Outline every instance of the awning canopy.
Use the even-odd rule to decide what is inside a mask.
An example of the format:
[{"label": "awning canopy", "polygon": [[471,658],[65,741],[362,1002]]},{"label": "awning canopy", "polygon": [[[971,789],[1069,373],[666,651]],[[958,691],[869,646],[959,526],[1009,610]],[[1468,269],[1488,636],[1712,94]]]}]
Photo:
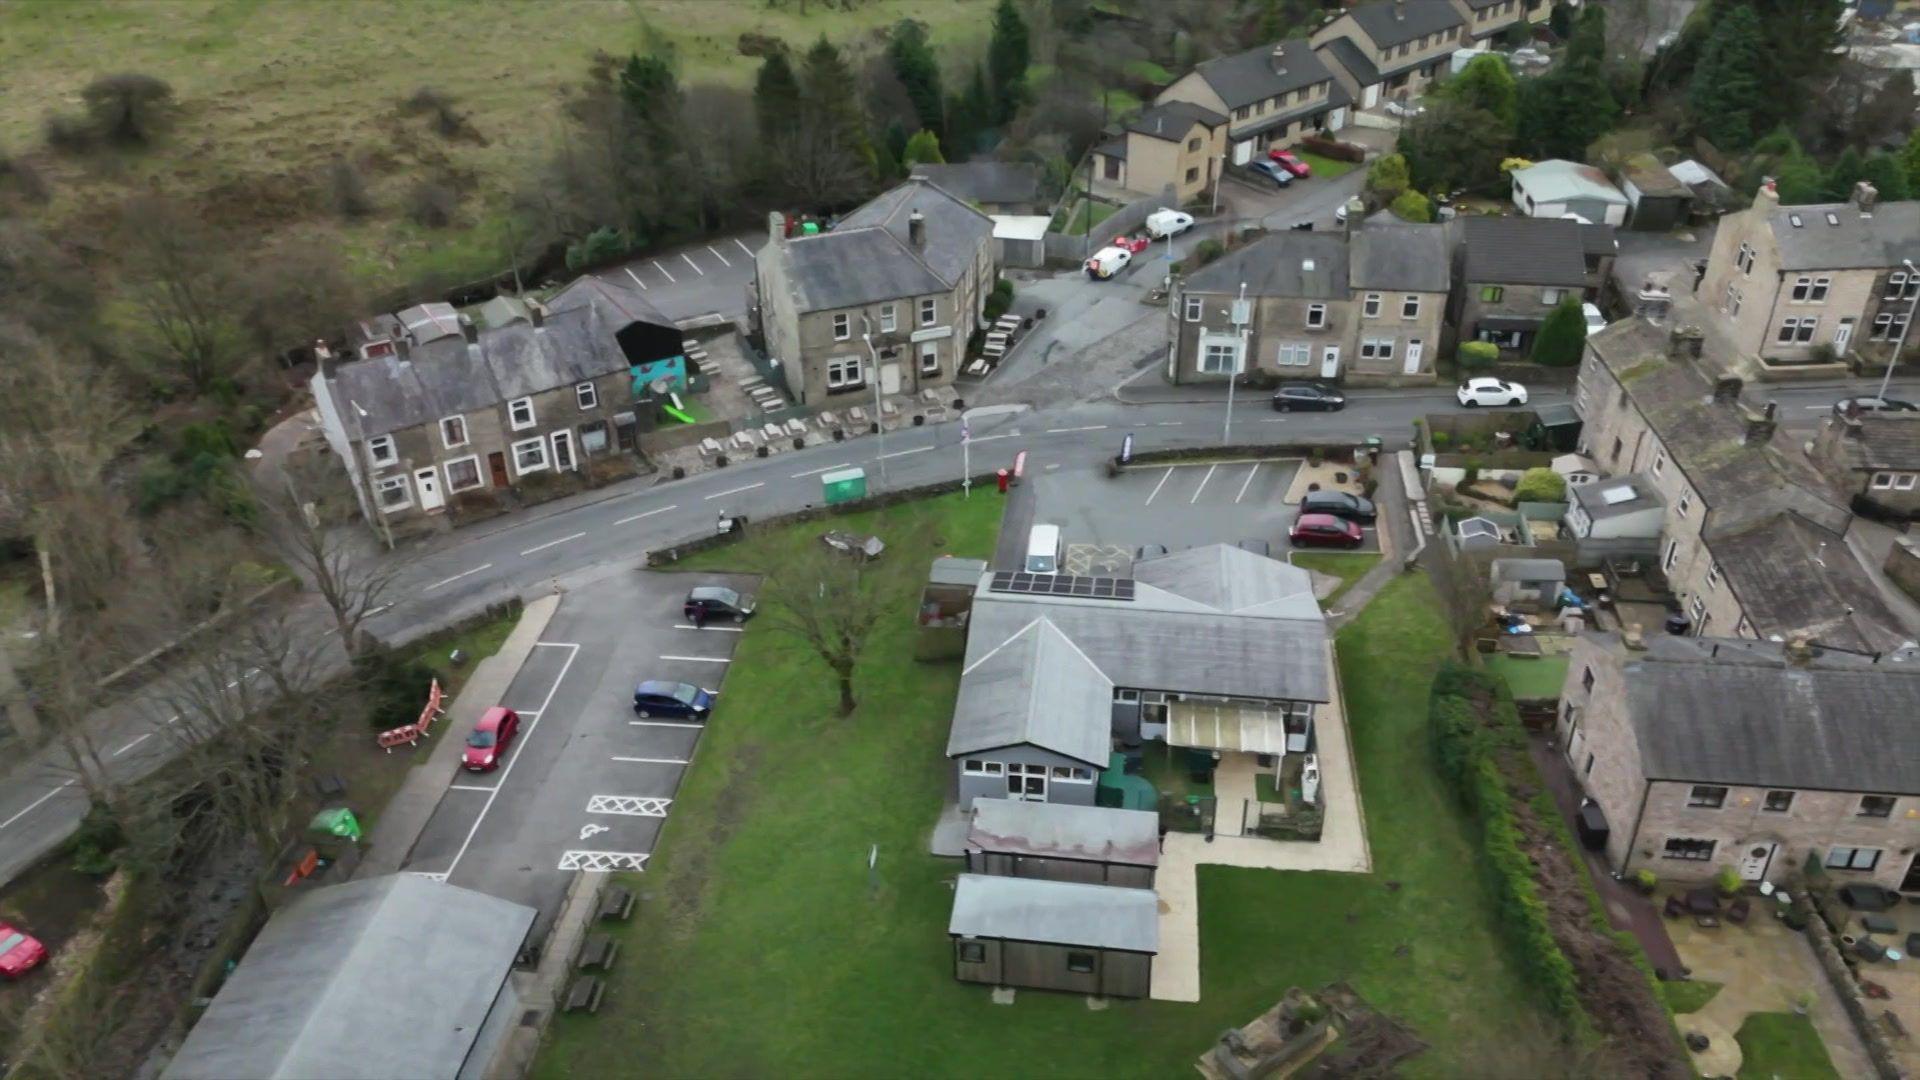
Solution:
[{"label": "awning canopy", "polygon": [[1249,702],[1211,702],[1179,701],[1170,704],[1166,741],[1173,746],[1279,755],[1287,752],[1286,710],[1281,707]]}]

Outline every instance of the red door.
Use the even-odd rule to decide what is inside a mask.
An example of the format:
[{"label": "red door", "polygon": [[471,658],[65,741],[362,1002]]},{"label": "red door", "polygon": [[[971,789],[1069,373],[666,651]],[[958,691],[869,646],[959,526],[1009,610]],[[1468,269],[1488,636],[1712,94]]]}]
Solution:
[{"label": "red door", "polygon": [[509,480],[506,465],[506,460],[504,452],[493,452],[488,455],[488,462],[491,475],[492,485],[497,488],[503,488],[509,486]]}]

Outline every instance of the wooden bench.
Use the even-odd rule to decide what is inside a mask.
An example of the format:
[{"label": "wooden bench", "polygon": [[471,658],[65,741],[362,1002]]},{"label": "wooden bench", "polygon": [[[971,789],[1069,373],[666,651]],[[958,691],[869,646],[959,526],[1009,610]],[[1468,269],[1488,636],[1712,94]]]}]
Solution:
[{"label": "wooden bench", "polygon": [[987,361],[983,358],[976,358],[965,370],[967,375],[974,376],[983,375],[988,369]]},{"label": "wooden bench", "polygon": [[596,1014],[604,994],[604,983],[599,977],[590,975],[582,975],[575,978],[563,1004],[563,1012],[585,1011]]},{"label": "wooden bench", "polygon": [[584,970],[592,968],[604,971],[609,969],[619,953],[620,944],[605,933],[588,934],[582,944],[576,963],[577,968]]},{"label": "wooden bench", "polygon": [[635,898],[631,891],[622,886],[610,885],[602,893],[596,911],[596,918],[602,920],[625,920],[630,917],[635,903]]}]

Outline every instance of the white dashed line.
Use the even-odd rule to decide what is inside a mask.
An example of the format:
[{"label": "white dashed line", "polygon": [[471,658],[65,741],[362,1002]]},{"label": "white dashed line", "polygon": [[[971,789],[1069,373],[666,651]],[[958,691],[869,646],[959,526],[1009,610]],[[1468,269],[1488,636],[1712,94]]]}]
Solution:
[{"label": "white dashed line", "polygon": [[790,478],[802,478],[817,475],[829,471],[850,467],[851,463],[841,463],[820,468],[792,474]]},{"label": "white dashed line", "polygon": [[448,577],[425,587],[422,591],[428,592],[464,578],[492,568],[493,564],[489,563]]},{"label": "white dashed line", "polygon": [[4,822],[0,822],[0,830],[7,828],[32,811],[75,783],[74,779],[68,779],[15,814]]},{"label": "white dashed line", "polygon": [[875,460],[885,460],[930,451],[936,448],[933,446],[926,446],[879,455]]},{"label": "white dashed line", "polygon": [[670,282],[677,283],[677,279],[669,272],[655,259],[651,264]]},{"label": "white dashed line", "polygon": [[744,627],[724,626],[713,626],[701,627],[688,624],[675,624],[675,629],[744,633]]},{"label": "white dashed line", "polygon": [[117,757],[126,754],[137,747],[148,739],[152,737],[152,733],[150,732],[140,736],[118,749],[113,756]]},{"label": "white dashed line", "polygon": [[1108,425],[1092,425],[1073,427],[1045,429],[1046,433],[1062,433],[1081,432],[1107,429]]},{"label": "white dashed line", "polygon": [[1214,472],[1218,466],[1214,465],[1209,467],[1206,473],[1190,499],[1190,505],[1197,502],[1197,501]]},{"label": "white dashed line", "polygon": [[1182,426],[1184,422],[1180,421],[1158,421],[1155,426]]},{"label": "white dashed line", "polygon": [[1148,497],[1144,505],[1150,505],[1165,484],[1174,472],[1174,467],[1169,467]]},{"label": "white dashed line", "polygon": [[584,531],[550,541],[525,550],[519,553],[523,556],[530,555],[567,542],[581,538],[588,534]]},{"label": "white dashed line", "polygon": [[752,484],[715,493],[704,497],[706,500],[710,500],[724,497],[759,488],[764,486],[764,482],[757,482]]},{"label": "white dashed line", "polygon": [[626,722],[631,726],[690,729],[697,730],[701,729],[704,725],[696,723],[644,720],[631,720]]},{"label": "white dashed line", "polygon": [[754,251],[746,246],[744,243],[735,237],[733,242],[742,249],[740,250],[750,258],[754,256]]},{"label": "white dashed line", "polygon": [[1265,423],[1283,423],[1287,422],[1287,418],[1263,418],[1258,422]]},{"label": "white dashed line", "polygon": [[1250,485],[1251,481],[1261,466],[1256,463],[1249,471],[1241,487],[1234,500],[1236,504],[1240,503],[1244,497]]},{"label": "white dashed line", "polygon": [[983,442],[1009,438],[1018,437],[1018,432],[1005,433],[985,436],[975,436],[968,440],[972,443],[979,443]]},{"label": "white dashed line", "polygon": [[613,524],[617,525],[630,523],[658,514],[670,511],[677,508],[676,504],[647,511],[617,520]]},{"label": "white dashed line", "polygon": [[448,790],[475,792],[485,792],[489,793],[497,791],[497,787],[478,785],[451,784]]},{"label": "white dashed line", "polygon": [[625,272],[633,281],[636,285],[644,291],[648,288],[643,281],[637,276],[631,268],[626,268]]},{"label": "white dashed line", "polygon": [[690,763],[684,759],[670,759],[639,757],[613,756],[611,760],[624,763],[658,764],[683,766]]},{"label": "white dashed line", "polygon": [[728,658],[720,658],[663,654],[658,659],[670,661],[705,662],[709,662],[726,664],[732,661]]},{"label": "white dashed line", "polygon": [[722,262],[723,265],[730,267],[731,264],[720,252],[710,245],[706,245],[708,251],[713,254],[715,258]]}]

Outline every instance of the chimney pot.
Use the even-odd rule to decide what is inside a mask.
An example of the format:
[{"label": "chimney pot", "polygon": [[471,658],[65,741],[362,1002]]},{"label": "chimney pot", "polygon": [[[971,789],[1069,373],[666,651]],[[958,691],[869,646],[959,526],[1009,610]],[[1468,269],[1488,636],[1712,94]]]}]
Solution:
[{"label": "chimney pot", "polygon": [[1864,180],[1856,181],[1852,192],[1851,200],[1859,212],[1864,215],[1870,215],[1876,206],[1878,193],[1876,188],[1871,182]]},{"label": "chimney pot", "polygon": [[1717,379],[1714,384],[1713,401],[1717,404],[1730,404],[1738,402],[1744,385],[1742,379],[1732,376],[1727,376]]},{"label": "chimney pot", "polygon": [[1765,209],[1776,209],[1780,206],[1775,177],[1768,176],[1763,178],[1756,192],[1754,202],[1755,207]]},{"label": "chimney pot", "polygon": [[391,340],[396,358],[401,364],[410,363],[412,343],[411,338],[403,333],[394,336]]},{"label": "chimney pot", "polygon": [[925,246],[925,224],[924,217],[918,209],[912,211],[908,219],[909,237],[912,246],[917,250],[923,250]]},{"label": "chimney pot", "polygon": [[458,321],[463,336],[468,345],[472,345],[478,343],[479,329],[470,317],[463,314],[459,316]]},{"label": "chimney pot", "polygon": [[1744,445],[1751,447],[1764,445],[1772,439],[1777,427],[1777,403],[1769,401],[1761,414],[1747,417]]},{"label": "chimney pot", "polygon": [[544,304],[536,299],[527,300],[527,307],[532,324],[536,330],[544,328],[548,312]]}]

